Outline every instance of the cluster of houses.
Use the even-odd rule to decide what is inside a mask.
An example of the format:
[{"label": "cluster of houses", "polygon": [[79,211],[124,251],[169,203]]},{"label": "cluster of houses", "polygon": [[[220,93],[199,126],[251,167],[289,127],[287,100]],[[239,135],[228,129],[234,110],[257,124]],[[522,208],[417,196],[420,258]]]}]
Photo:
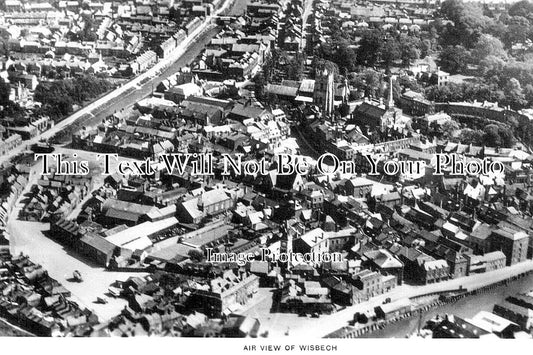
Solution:
[{"label": "cluster of houses", "polygon": [[246,17],[219,17],[219,24],[225,28],[211,40],[197,60],[192,64],[192,71],[201,79],[220,81],[231,79],[241,81],[252,79],[262,66],[278,37],[278,13],[282,10],[278,3],[272,2],[252,2],[247,5]]},{"label": "cluster of houses", "polygon": [[493,313],[510,321],[519,326],[523,331],[530,331],[533,327],[533,291],[526,292],[507,297],[503,302],[499,303],[494,306]]},{"label": "cluster of houses", "polygon": [[[223,72],[221,64],[238,49],[261,56],[268,53],[272,40],[265,40],[280,9],[272,4],[255,2],[248,5],[246,18],[220,18],[227,26],[211,43],[193,66],[162,82],[151,96],[113,115],[98,127],[84,129],[74,138],[74,145],[80,148],[139,157],[156,157],[169,152],[213,153],[214,171],[212,176],[194,176],[191,163],[186,166],[184,174],[167,171],[160,164],[154,177],[109,177],[75,222],[59,221],[50,227],[81,253],[108,267],[197,274],[205,273],[207,249],[230,253],[257,253],[267,248],[274,254],[292,251],[303,253],[327,252],[343,254],[343,262],[278,263],[257,260],[243,267],[253,287],[238,295],[242,301],[253,298],[255,284],[277,288],[275,307],[280,311],[303,313],[331,313],[338,307],[360,303],[405,284],[424,285],[499,269],[525,261],[532,256],[533,244],[531,240],[530,155],[520,150],[491,148],[428,140],[408,130],[409,124],[441,125],[455,117],[448,107],[426,102],[418,96],[404,93],[397,108],[391,91],[387,102],[365,99],[354,105],[348,101],[349,88],[346,83],[335,83],[331,72],[319,70],[315,79],[267,85],[266,90],[287,102],[317,106],[330,113],[337,107],[348,103],[348,115],[333,123],[300,109],[305,122],[302,129],[310,145],[319,152],[328,152],[355,165],[352,172],[322,174],[315,169],[316,161],[309,157],[297,156],[310,164],[311,170],[304,174],[277,175],[273,161],[276,153],[300,154],[298,144],[288,138],[290,133],[283,110],[266,108],[254,100],[221,98],[220,93],[231,84],[220,78],[244,79],[246,75]],[[435,153],[455,154],[461,159],[499,161],[506,168],[499,173],[482,175],[453,175],[447,167],[443,175],[435,175]],[[232,306],[209,294],[222,283],[247,282],[236,268],[232,275],[194,286],[193,294],[201,299],[195,307],[210,317],[218,317]],[[221,174],[223,167],[221,153],[241,153],[245,161],[267,159],[267,174]],[[382,174],[388,160],[421,163],[424,169],[418,173]],[[372,177],[368,155],[377,160],[379,175]],[[386,133],[381,136],[371,135],[373,129]],[[89,224],[92,232],[87,234],[83,228]],[[445,74],[437,81],[446,84]]]},{"label": "cluster of houses", "polygon": [[347,34],[357,35],[370,28],[395,29],[404,32],[415,32],[428,29],[430,25],[434,20],[434,13],[437,8],[436,3],[430,4],[427,2],[416,2],[414,1],[397,5],[396,1],[387,2],[371,1],[356,1],[354,6],[354,1],[332,0],[334,1],[322,2],[316,6],[314,14],[313,41],[316,43],[325,43],[332,34],[330,30],[321,19],[333,18],[339,20],[343,31]]},{"label": "cluster of houses", "polygon": [[[7,3],[5,11],[0,13],[0,29],[7,40],[8,54],[0,59],[0,78],[11,86],[9,99],[26,109],[32,109],[41,105],[33,100],[33,93],[40,81],[62,79],[84,75],[101,75],[121,78],[136,75],[150,68],[160,59],[168,57],[184,41],[205,22],[206,17],[225,4],[222,0],[206,1],[135,2],[127,3],[98,1],[90,3],[79,1],[41,2],[34,4],[14,0]],[[27,117],[3,117],[0,124],[0,151],[6,152],[20,144],[22,140],[31,139],[50,127],[53,123],[48,117],[27,115]],[[254,54],[250,58],[251,62],[258,60]]]},{"label": "cluster of houses", "polygon": [[[370,99],[344,82],[332,82],[323,77],[322,73],[316,73],[314,79],[304,79],[299,82],[294,82],[287,80],[277,80],[266,87],[266,92],[274,95],[284,103],[292,105],[314,105],[325,108],[324,113],[331,115],[333,110],[328,107],[338,108],[344,103],[350,108],[343,114],[346,119],[359,126],[363,133],[367,136],[381,123],[400,131],[410,124],[426,133],[428,126],[439,127],[447,120],[443,118],[443,113],[458,121],[467,124],[477,124],[487,119],[499,123],[505,123],[511,117],[521,121],[529,121],[532,116],[528,110],[514,111],[507,107],[499,107],[498,103],[484,102],[432,102],[426,99],[423,94],[406,89],[403,93],[394,94],[394,98],[387,101]],[[388,29],[395,26],[402,31],[425,31],[432,20],[437,3],[419,2],[409,2],[398,9],[396,2],[366,2],[354,7],[352,2],[333,1],[321,3],[315,6],[311,21],[312,39],[307,42],[309,48],[329,41],[333,34],[331,23],[340,19],[343,31],[351,31],[355,42],[351,46],[352,50],[357,48],[357,40],[369,27],[376,26]],[[442,71],[430,56],[425,58],[411,61],[407,69],[392,68],[394,80],[416,81],[424,85],[445,86],[452,82],[463,82],[464,78]],[[350,97],[359,97],[357,101],[349,101]],[[388,114],[388,120],[381,119]],[[286,11],[292,10],[290,5]],[[277,45],[282,48],[282,43]],[[397,108],[391,109],[396,104]]]},{"label": "cluster of houses", "polygon": [[9,232],[6,227],[12,211],[16,202],[26,186],[28,180],[27,173],[24,168],[8,163],[4,163],[0,168],[0,237],[0,252],[9,252]]},{"label": "cluster of houses", "polygon": [[[360,145],[368,152],[378,151],[405,160],[419,160],[436,152],[442,152],[472,159],[490,158],[501,161],[507,169],[500,174],[471,176],[425,174],[419,178],[396,176],[387,179],[354,173],[322,174],[311,168],[308,174],[277,175],[272,164],[267,175],[246,176],[236,175],[221,177],[220,170],[210,177],[177,176],[162,169],[156,178],[110,176],[82,214],[84,220],[73,234],[80,245],[90,243],[90,247],[80,246],[81,251],[109,267],[112,259],[115,267],[133,266],[149,269],[178,270],[193,260],[202,260],[208,248],[231,253],[257,253],[266,248],[275,254],[291,250],[301,253],[339,252],[345,257],[344,262],[282,264],[256,261],[249,265],[249,272],[259,277],[259,284],[276,286],[280,291],[279,306],[281,311],[330,313],[339,305],[352,305],[389,291],[405,282],[418,285],[441,282],[451,279],[491,271],[522,262],[531,257],[533,248],[530,235],[533,224],[528,186],[530,171],[530,155],[511,149],[496,149],[441,142],[422,142],[418,136],[374,144]],[[77,229],[85,223],[100,225],[90,237]],[[55,235],[62,235],[59,229],[68,230],[72,227],[62,221],[52,226]],[[354,152],[349,160],[364,162],[361,152]],[[427,168],[432,169],[433,159],[428,157]],[[369,168],[359,163],[358,172]]]},{"label": "cluster of houses", "polygon": [[[315,78],[267,85],[266,91],[295,106],[302,123],[297,129],[312,151],[333,155],[354,165],[352,170],[325,174],[318,169],[316,159],[300,154],[299,142],[290,136],[290,126],[284,110],[266,106],[244,95],[235,81],[250,79],[261,66],[282,31],[286,41],[276,44],[298,52],[291,41],[301,41],[301,23],[289,19],[302,16],[301,1],[291,1],[281,27],[280,4],[262,1],[248,3],[246,17],[220,17],[222,28],[191,67],[161,82],[150,96],[111,115],[96,127],[85,127],[73,137],[72,147],[154,161],[154,174],[107,175],[102,186],[93,186],[91,179],[53,175],[43,176],[31,191],[20,218],[50,222],[50,236],[86,258],[109,269],[148,271],[150,276],[131,278],[113,287],[113,293],[128,300],[128,307],[104,326],[94,327],[92,315],[79,310],[57,294],[22,296],[45,272],[38,271],[17,289],[11,281],[16,296],[0,306],[12,310],[24,303],[38,310],[13,311],[13,318],[28,314],[58,317],[49,323],[55,329],[35,331],[47,335],[79,325],[75,331],[101,335],[262,336],[258,319],[235,315],[254,304],[259,287],[273,287],[273,310],[317,316],[385,294],[405,284],[424,285],[501,269],[533,258],[533,212],[531,155],[521,150],[481,147],[426,139],[408,128],[413,122],[428,129],[462,116],[502,120],[512,114],[527,115],[485,104],[434,104],[413,93],[404,93],[397,108],[391,89],[387,102],[367,99],[350,103],[348,83],[335,83],[333,71],[317,70]],[[125,33],[157,33],[164,39],[164,16],[157,5],[110,4],[120,15],[105,17],[106,4],[94,12],[103,18],[98,35],[113,42],[119,28]],[[356,7],[337,1],[318,11],[330,16],[363,21],[400,15],[428,20],[435,4],[430,1],[394,1]],[[480,174],[456,174],[447,166],[440,175],[434,173],[439,166],[434,153],[455,154],[460,160],[480,162],[485,159],[504,165],[503,171]],[[159,158],[175,152],[212,154],[212,174],[194,174],[193,163],[201,164],[199,156],[186,163],[182,173],[171,170]],[[325,261],[270,261],[259,258],[265,250],[271,255],[338,253],[343,260]],[[224,154],[251,163],[265,160],[267,173],[225,173]],[[180,18],[211,11],[201,0],[184,0],[165,15]],[[305,172],[278,175],[276,156],[282,152],[311,167]],[[168,55],[179,40],[174,34],[140,56],[144,64]],[[206,259],[211,252],[255,255],[254,261],[241,265],[234,261],[214,262]],[[500,307],[502,314],[517,314],[517,307],[529,309],[530,297],[508,300]],[[385,173],[389,161],[421,164],[422,170]],[[22,257],[6,262],[8,275],[12,267],[31,272],[40,269]],[[339,107],[348,105],[348,113],[334,122],[324,120],[319,109],[328,117]],[[75,308],[63,319],[55,309],[66,304]],[[437,70],[437,82],[445,85],[447,76]],[[186,26],[177,34],[188,35],[193,29]],[[76,4],[59,2],[68,12]],[[15,1],[11,1],[10,16],[16,13]],[[512,321],[530,323],[519,315]],[[409,5],[403,13],[396,4]],[[372,174],[375,161],[379,174]]]},{"label": "cluster of houses", "polygon": [[[146,277],[132,277],[109,288],[118,296],[126,299],[128,303],[121,312],[107,322],[102,323],[92,311],[82,308],[72,300],[70,292],[57,281],[49,276],[42,266],[33,263],[27,256],[21,255],[15,257],[3,250],[0,253],[0,315],[30,333],[40,336],[144,336],[152,335],[163,336],[214,337],[253,337],[264,336],[261,332],[260,323],[257,319],[235,314],[232,310],[237,305],[245,305],[258,289],[258,277],[245,271],[236,269],[232,265],[202,270],[206,273],[201,277],[198,265],[192,265],[174,273],[158,272]],[[207,273],[218,276],[212,279],[207,277]]]},{"label": "cluster of houses", "polygon": [[301,0],[296,0],[287,4],[287,6],[283,14],[283,19],[280,26],[278,45],[281,49],[291,52],[299,52],[302,48],[304,32],[302,14],[303,16],[303,4]]},{"label": "cluster of houses", "polygon": [[232,311],[238,305],[245,305],[258,289],[257,277],[241,270],[235,269],[235,264],[218,267],[196,264],[186,266],[171,273],[159,271],[146,277],[133,277],[113,287],[114,293],[128,301],[128,305],[115,317],[105,324],[93,329],[93,336],[139,336],[146,335],[194,337],[253,337],[264,336],[259,320],[251,317],[238,315]]},{"label": "cluster of houses", "polygon": [[1,252],[0,257],[0,315],[4,318],[33,334],[40,336],[86,336],[92,331],[92,327],[99,323],[98,318],[92,311],[80,307],[77,303],[70,299],[71,293],[56,280],[48,276],[47,272],[41,266],[34,263],[26,256],[21,255],[12,257],[8,252]]},{"label": "cluster of houses", "polygon": [[28,73],[41,77],[67,77],[81,73],[117,75],[131,75],[144,69],[139,62],[143,61],[141,56],[146,53],[163,58],[167,56],[189,35],[202,24],[202,19],[223,5],[222,0],[216,0],[211,2],[195,1],[186,1],[127,3],[98,1],[87,4],[81,1],[62,1],[54,4],[43,2],[34,5],[46,5],[47,8],[27,9],[28,4],[15,1],[20,6],[12,5],[7,7],[1,18],[3,30],[9,37],[9,45],[12,52],[20,58],[13,63],[29,66]]},{"label": "cluster of houses", "polygon": [[54,121],[48,116],[43,116],[31,114],[29,110],[24,117],[9,117],[9,116],[0,118],[0,129],[2,138],[2,150],[5,155],[13,149],[22,144],[23,140],[28,140],[35,137],[54,126]]},{"label": "cluster of houses", "polygon": [[[20,104],[27,105],[32,103],[32,93],[41,80],[52,80],[90,74],[120,77],[130,77],[148,69],[159,59],[167,57],[192,33],[203,24],[207,15],[224,5],[221,0],[211,2],[193,1],[149,2],[124,4],[117,2],[101,2],[63,1],[56,3],[41,2],[37,4],[29,4],[14,0],[0,16],[0,28],[8,39],[9,55],[0,59],[0,77],[12,86],[11,100]],[[29,5],[39,5],[35,9]]]},{"label": "cluster of houses", "polygon": [[4,155],[11,151],[13,149],[22,144],[22,138],[19,134],[15,133],[15,134],[10,135],[6,138],[0,138],[0,154]]},{"label": "cluster of houses", "polygon": [[[126,108],[115,113],[102,124],[95,127],[87,127],[76,134],[73,139],[73,145],[79,148],[102,152],[115,152],[121,155],[135,157],[156,157],[174,152],[208,153],[208,152],[254,154],[267,150],[272,151],[295,152],[296,148],[293,141],[289,139],[290,129],[284,112],[278,109],[265,108],[249,100],[241,99],[237,101],[217,98],[212,91],[213,83],[198,79],[193,72],[181,72],[158,85],[154,96],[141,100],[131,108]],[[224,91],[225,85],[221,82],[219,88]]]},{"label": "cluster of houses", "polygon": [[61,175],[53,173],[50,175],[43,175],[23,198],[22,202],[24,206],[19,213],[19,219],[31,221],[53,221],[68,217],[92,190],[92,178],[78,175]]}]

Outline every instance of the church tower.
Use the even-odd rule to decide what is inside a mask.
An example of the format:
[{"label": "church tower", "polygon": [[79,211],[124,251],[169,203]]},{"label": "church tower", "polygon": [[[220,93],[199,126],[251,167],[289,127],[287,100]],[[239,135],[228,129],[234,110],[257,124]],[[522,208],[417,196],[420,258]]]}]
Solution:
[{"label": "church tower", "polygon": [[335,89],[334,80],[334,73],[325,68],[323,69],[318,69],[315,76],[315,82],[313,98],[314,104],[318,106],[322,111],[326,115],[330,116],[333,112],[334,100]]}]

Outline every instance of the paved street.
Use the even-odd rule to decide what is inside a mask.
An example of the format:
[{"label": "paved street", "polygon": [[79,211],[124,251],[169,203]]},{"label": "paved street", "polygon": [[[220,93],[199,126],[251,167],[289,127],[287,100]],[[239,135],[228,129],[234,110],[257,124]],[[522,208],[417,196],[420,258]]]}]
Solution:
[{"label": "paved street", "polygon": [[[81,305],[93,310],[101,320],[106,320],[118,314],[126,304],[126,300],[104,297],[110,301],[106,305],[93,303],[97,297],[103,297],[107,290],[109,285],[118,280],[122,281],[133,275],[145,275],[144,273],[110,272],[67,249],[45,235],[49,228],[49,223],[32,222],[17,220],[18,213],[23,204],[19,203],[24,197],[24,192],[11,213],[7,228],[10,234],[10,247],[13,255],[17,255],[21,252],[29,256],[33,262],[40,264],[48,271],[49,275],[63,284],[73,295],[73,299]],[[30,176],[30,181],[26,187],[25,194],[39,177],[42,165],[38,163],[33,166]],[[79,270],[83,277],[84,281],[80,283],[69,281],[74,270]],[[95,153],[76,151],[81,159],[88,159]],[[75,151],[65,148],[59,148],[55,151],[70,155]],[[94,178],[102,180],[103,176],[97,173]],[[115,169],[115,163],[110,168]],[[95,172],[97,168],[91,167]]]},{"label": "paved street", "polygon": [[[30,257],[33,262],[40,264],[48,271],[49,275],[63,284],[73,295],[72,299],[81,305],[94,311],[103,322],[118,314],[127,303],[124,299],[104,297],[108,287],[117,280],[125,281],[131,275],[145,275],[141,273],[113,272],[106,271],[101,267],[97,266],[73,253],[43,234],[49,229],[49,225],[37,222],[17,221],[11,221],[11,251],[15,256],[22,252]],[[79,270],[83,278],[83,282],[79,283],[70,281],[73,270]],[[102,297],[108,300],[108,304],[100,304],[94,303],[97,297]]]}]

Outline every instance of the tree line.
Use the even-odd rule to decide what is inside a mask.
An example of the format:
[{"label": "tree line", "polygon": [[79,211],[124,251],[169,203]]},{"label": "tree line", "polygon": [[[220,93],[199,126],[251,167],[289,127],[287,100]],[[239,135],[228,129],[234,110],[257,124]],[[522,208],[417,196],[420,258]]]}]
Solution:
[{"label": "tree line", "polygon": [[42,81],[37,87],[34,94],[34,100],[40,102],[42,105],[40,113],[50,116],[53,120],[60,120],[71,113],[73,110],[73,105],[81,105],[107,92],[113,88],[113,84],[109,80],[92,76],[87,75],[69,79],[51,81]]}]

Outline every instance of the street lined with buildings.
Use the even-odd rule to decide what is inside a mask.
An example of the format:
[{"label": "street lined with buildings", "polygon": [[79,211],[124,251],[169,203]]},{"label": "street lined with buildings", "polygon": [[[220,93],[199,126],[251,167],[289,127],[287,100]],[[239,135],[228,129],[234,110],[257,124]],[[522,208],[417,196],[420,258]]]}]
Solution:
[{"label": "street lined with buildings", "polygon": [[[178,0],[174,2],[29,4],[10,0],[0,12],[0,25],[9,35],[10,51],[0,69],[0,154],[0,278],[0,317],[39,336],[138,336],[292,338],[395,336],[401,323],[412,333],[415,315],[425,315],[414,336],[442,338],[531,338],[533,327],[533,294],[527,289],[533,267],[533,155],[527,150],[533,130],[533,67],[530,61],[533,20],[521,15],[533,10],[533,2],[476,4],[452,0],[442,2],[309,0]],[[53,153],[54,164],[45,169],[34,153]],[[465,311],[468,302],[488,302],[472,308],[476,314]],[[100,154],[112,160],[105,175]],[[510,284],[513,293],[501,294],[501,285]],[[479,297],[495,291],[499,297]],[[453,301],[461,305],[454,314]]]}]

